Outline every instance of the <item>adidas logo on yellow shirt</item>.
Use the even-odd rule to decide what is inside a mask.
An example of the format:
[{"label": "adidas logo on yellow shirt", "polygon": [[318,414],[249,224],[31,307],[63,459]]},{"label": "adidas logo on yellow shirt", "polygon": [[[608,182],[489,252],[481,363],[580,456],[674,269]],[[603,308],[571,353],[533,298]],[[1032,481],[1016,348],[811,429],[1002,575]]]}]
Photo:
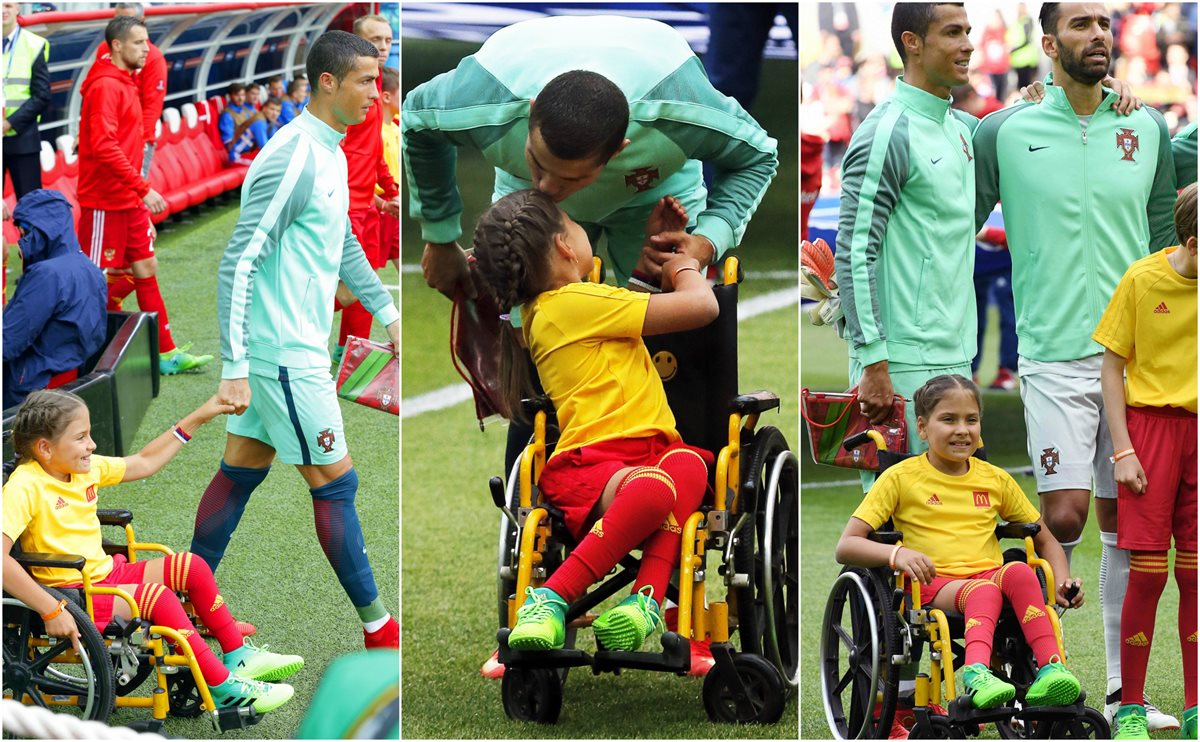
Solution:
[{"label": "adidas logo on yellow shirt", "polygon": [[1125,639],[1124,642],[1130,646],[1141,647],[1149,646],[1149,642],[1144,633],[1139,631],[1138,633]]},{"label": "adidas logo on yellow shirt", "polygon": [[1045,612],[1032,605],[1029,605],[1022,619],[1022,624],[1023,624],[1040,617],[1045,617]]},{"label": "adidas logo on yellow shirt", "polygon": [[939,506],[943,504],[936,494],[934,494],[926,501],[926,505]]},{"label": "adidas logo on yellow shirt", "polygon": [[57,500],[55,506],[55,510],[67,507],[68,503],[60,496]]}]

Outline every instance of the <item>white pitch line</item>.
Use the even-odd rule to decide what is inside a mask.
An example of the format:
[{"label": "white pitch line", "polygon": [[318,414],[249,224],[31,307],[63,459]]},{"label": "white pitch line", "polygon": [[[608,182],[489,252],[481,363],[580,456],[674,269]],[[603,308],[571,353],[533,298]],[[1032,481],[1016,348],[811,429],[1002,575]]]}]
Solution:
[{"label": "white pitch line", "polygon": [[[439,388],[401,401],[401,418],[408,418],[450,407],[471,399],[472,395],[469,385],[465,383],[458,383]],[[757,296],[738,303],[738,321],[741,322],[759,315],[796,304],[799,299],[798,288],[788,288]]]}]

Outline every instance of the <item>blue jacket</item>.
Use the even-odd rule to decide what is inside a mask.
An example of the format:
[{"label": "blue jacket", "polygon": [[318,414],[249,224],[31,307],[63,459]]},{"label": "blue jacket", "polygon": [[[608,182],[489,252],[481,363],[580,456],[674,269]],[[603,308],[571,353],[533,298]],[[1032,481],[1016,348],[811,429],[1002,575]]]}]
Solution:
[{"label": "blue jacket", "polygon": [[25,195],[17,204],[13,218],[26,231],[19,244],[24,264],[24,272],[12,298],[3,311],[4,400],[6,408],[14,398],[22,398],[30,391],[45,387],[53,375],[80,366],[104,344],[106,337],[106,284],[102,273],[81,251],[75,232],[70,204],[59,191],[39,189]]}]

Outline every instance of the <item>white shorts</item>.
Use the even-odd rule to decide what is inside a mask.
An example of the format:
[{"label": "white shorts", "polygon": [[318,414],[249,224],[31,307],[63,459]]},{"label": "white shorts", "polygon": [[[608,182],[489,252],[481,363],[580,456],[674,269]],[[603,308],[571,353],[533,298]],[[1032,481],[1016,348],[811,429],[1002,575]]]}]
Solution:
[{"label": "white shorts", "polygon": [[1024,406],[1028,446],[1039,493],[1067,489],[1093,490],[1097,498],[1116,498],[1116,490],[1113,467],[1109,459],[1113,452],[1113,446],[1105,415],[1100,380],[1102,354],[1081,359],[1056,362],[1040,362],[1020,357],[1018,367],[1021,395]]}]

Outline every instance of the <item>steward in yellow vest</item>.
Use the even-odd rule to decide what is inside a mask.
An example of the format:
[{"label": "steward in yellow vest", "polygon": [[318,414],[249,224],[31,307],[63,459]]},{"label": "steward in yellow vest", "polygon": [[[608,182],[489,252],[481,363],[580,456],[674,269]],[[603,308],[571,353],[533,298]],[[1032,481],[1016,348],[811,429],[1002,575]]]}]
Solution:
[{"label": "steward in yellow vest", "polygon": [[3,143],[4,170],[10,174],[17,199],[29,191],[41,188],[41,172],[39,160],[40,140],[38,125],[41,114],[48,108],[51,99],[48,68],[49,46],[45,39],[19,26],[9,4],[5,4],[3,19],[3,50],[0,54],[0,67],[4,72],[3,84],[4,102]]}]

